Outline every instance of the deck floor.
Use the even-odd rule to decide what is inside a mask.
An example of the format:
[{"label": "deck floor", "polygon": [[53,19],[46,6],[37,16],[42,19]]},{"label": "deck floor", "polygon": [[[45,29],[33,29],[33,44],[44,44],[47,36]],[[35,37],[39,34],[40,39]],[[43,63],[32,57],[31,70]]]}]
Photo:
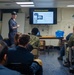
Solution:
[{"label": "deck floor", "polygon": [[49,52],[49,55],[46,51],[46,53],[42,53],[41,51],[39,59],[40,58],[42,60],[43,64],[43,75],[74,75],[74,74],[70,73],[69,74],[68,68],[67,68],[62,65],[62,61],[60,61],[56,58],[59,56],[59,51],[57,50],[53,50]]}]

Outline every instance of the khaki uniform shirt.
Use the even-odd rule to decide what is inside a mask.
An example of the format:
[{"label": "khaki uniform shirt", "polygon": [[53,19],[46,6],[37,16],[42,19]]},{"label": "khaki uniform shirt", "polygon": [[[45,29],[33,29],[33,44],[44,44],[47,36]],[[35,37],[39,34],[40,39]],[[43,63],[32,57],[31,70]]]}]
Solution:
[{"label": "khaki uniform shirt", "polygon": [[30,42],[29,42],[33,47],[34,48],[38,48],[40,46],[40,42],[39,37],[38,37],[34,35],[30,35]]}]

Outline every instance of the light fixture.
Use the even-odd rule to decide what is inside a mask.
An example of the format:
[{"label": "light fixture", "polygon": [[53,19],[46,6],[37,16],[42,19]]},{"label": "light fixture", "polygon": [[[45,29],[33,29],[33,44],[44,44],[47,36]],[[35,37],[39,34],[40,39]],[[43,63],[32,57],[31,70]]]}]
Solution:
[{"label": "light fixture", "polygon": [[34,2],[16,2],[16,4],[34,4]]},{"label": "light fixture", "polygon": [[74,5],[67,5],[67,7],[74,7]]},{"label": "light fixture", "polygon": [[34,5],[19,5],[22,7],[34,7]]}]

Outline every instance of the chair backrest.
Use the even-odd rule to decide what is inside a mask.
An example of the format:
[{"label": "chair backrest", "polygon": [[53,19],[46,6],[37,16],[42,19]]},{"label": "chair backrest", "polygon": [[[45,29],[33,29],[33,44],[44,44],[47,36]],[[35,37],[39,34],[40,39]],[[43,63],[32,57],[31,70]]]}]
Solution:
[{"label": "chair backrest", "polygon": [[34,49],[30,52],[34,55],[38,55],[38,50],[36,49]]},{"label": "chair backrest", "polygon": [[38,58],[39,54],[39,50],[37,49],[33,49],[31,52],[34,56],[35,59]]},{"label": "chair backrest", "polygon": [[26,67],[24,64],[18,63],[10,63],[12,64],[7,64],[6,67],[10,69],[15,70],[21,73],[21,74],[28,75],[32,75],[32,71],[30,70],[29,66],[26,65]]},{"label": "chair backrest", "polygon": [[45,40],[40,40],[40,50],[44,50],[45,48]]},{"label": "chair backrest", "polygon": [[4,38],[3,40],[8,46],[12,46],[11,45],[9,38]]}]

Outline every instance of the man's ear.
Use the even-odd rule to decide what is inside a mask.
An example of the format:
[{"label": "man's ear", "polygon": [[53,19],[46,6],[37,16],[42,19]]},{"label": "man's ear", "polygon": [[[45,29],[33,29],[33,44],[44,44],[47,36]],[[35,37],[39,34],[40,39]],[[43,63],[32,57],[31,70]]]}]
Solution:
[{"label": "man's ear", "polygon": [[7,58],[7,54],[4,55],[4,60],[8,59]]}]

